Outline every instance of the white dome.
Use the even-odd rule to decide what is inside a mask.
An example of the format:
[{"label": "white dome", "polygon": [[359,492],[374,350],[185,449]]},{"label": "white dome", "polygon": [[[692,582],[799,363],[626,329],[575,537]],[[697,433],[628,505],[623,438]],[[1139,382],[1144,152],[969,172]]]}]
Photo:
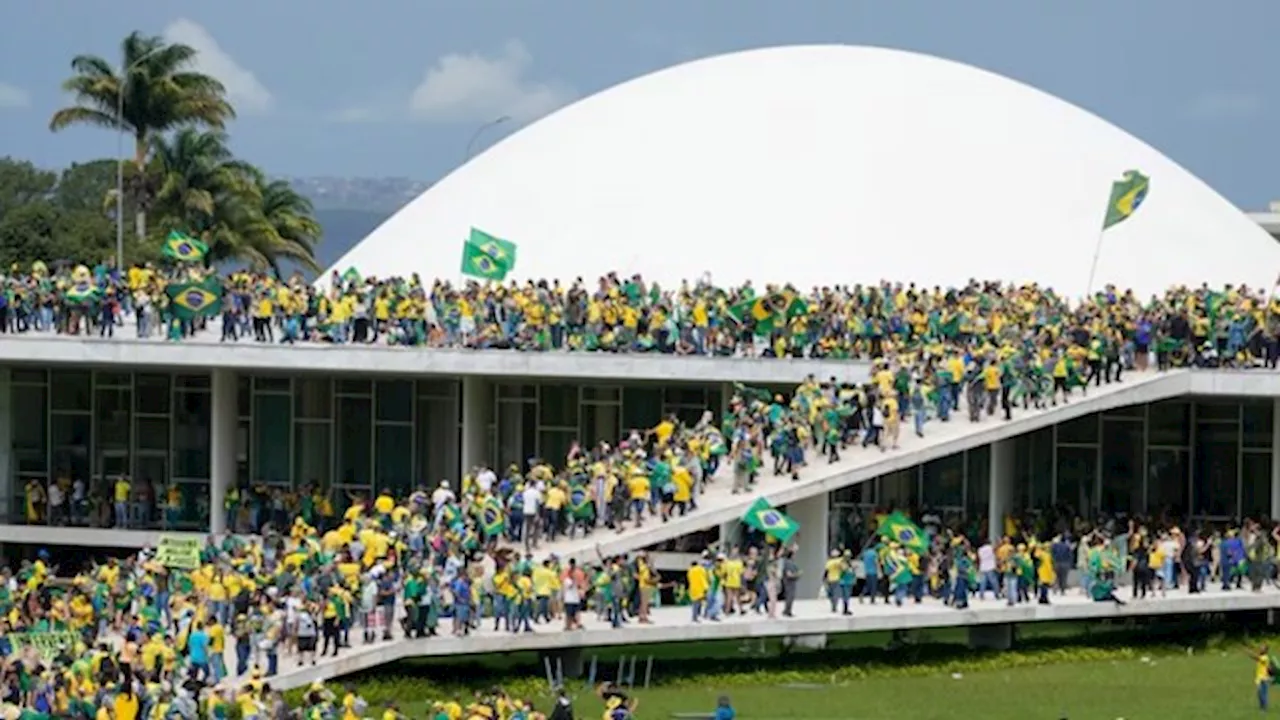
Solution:
[{"label": "white dome", "polygon": [[717,283],[790,282],[799,286],[892,280],[948,285],[974,278],[1040,282],[1072,296],[1084,293],[1112,184],[1130,169],[1150,177],[1147,199],[1131,218],[1105,231],[1095,287],[1108,281],[1146,293],[1177,284],[1240,282],[1269,286],[1280,266],[1280,245],[1208,186],[1151,147],[1080,108],[1009,79],[973,67],[920,54],[871,47],[799,46],[747,51],[690,62],[623,83],[558,111],[513,135],[457,169],[394,215],[333,266],[379,276],[460,277],[462,243],[472,226],[515,242],[520,249],[513,278],[595,278],[613,269],[670,285],[709,272]]}]

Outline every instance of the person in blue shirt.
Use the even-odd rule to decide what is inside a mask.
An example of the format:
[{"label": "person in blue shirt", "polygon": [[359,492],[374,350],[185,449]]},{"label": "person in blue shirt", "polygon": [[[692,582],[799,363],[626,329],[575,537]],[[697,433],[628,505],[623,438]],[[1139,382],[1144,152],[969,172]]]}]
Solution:
[{"label": "person in blue shirt", "polygon": [[877,597],[880,593],[879,576],[879,553],[876,545],[869,545],[862,551],[861,556],[864,572],[864,582],[859,602],[863,602],[868,598],[874,606]]},{"label": "person in blue shirt", "polygon": [[203,680],[209,676],[209,637],[204,627],[203,622],[197,621],[187,639],[187,650],[193,679]]},{"label": "person in blue shirt", "polygon": [[713,720],[734,720],[736,716],[736,712],[731,705],[729,698],[726,696],[719,696],[716,709],[713,715]]}]

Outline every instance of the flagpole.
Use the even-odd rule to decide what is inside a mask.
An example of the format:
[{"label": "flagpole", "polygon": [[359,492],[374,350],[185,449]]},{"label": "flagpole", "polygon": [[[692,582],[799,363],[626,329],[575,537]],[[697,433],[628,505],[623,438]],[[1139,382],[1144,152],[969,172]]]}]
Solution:
[{"label": "flagpole", "polygon": [[1093,287],[1102,247],[1105,234],[1105,227],[1099,232],[1091,265],[1086,291],[1086,299],[1092,296]]}]

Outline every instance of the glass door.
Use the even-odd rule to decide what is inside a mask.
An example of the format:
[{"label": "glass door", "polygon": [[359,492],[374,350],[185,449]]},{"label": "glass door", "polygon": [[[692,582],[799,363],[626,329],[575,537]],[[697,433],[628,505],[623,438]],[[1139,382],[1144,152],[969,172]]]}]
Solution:
[{"label": "glass door", "polygon": [[[110,509],[111,526],[119,528],[140,526],[140,510],[136,501],[138,489],[130,475],[128,451],[118,450],[103,450],[98,456],[96,466],[103,490],[104,495],[108,500],[107,505]],[[131,485],[130,494],[125,503],[125,512],[123,517],[117,509],[116,484],[122,478],[129,478]]]},{"label": "glass door", "polygon": [[[137,527],[168,529],[175,529],[183,509],[181,492],[171,498],[169,490],[171,481],[168,468],[169,460],[167,453],[141,451],[136,458],[134,480],[137,488],[149,487],[155,501],[148,507],[144,508]],[[171,507],[170,499],[177,500],[176,506]]]}]

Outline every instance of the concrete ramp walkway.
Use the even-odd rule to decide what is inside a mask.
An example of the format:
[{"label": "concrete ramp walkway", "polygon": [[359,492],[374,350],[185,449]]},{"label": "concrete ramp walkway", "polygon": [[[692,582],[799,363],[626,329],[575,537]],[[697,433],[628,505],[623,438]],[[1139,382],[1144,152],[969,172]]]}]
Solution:
[{"label": "concrete ramp walkway", "polygon": [[639,530],[630,525],[621,534],[601,527],[589,536],[541,543],[534,556],[554,553],[565,558],[593,559],[597,552],[608,555],[633,551],[739,519],[758,496],[763,496],[778,507],[969,449],[1033,431],[1051,425],[1101,411],[1180,396],[1191,392],[1191,370],[1165,372],[1126,373],[1123,382],[1090,389],[1086,398],[1076,392],[1070,403],[1041,410],[1016,410],[1012,421],[1005,421],[998,415],[971,424],[965,413],[955,414],[947,424],[934,420],[926,425],[924,438],[915,437],[909,422],[902,425],[899,450],[884,451],[852,447],[845,451],[840,462],[832,464],[810,453],[810,465],[802,470],[800,480],[772,476],[766,467],[754,492],[732,495],[729,473],[722,471],[698,500],[699,509],[665,523],[651,518]]}]

